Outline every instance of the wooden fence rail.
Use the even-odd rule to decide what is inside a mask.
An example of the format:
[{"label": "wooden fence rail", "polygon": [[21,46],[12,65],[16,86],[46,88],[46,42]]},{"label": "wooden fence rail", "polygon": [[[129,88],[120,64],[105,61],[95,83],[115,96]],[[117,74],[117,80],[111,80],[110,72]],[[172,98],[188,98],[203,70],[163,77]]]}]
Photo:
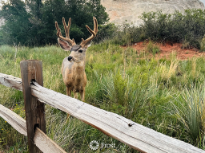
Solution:
[{"label": "wooden fence rail", "polygon": [[[124,117],[114,113],[106,111],[83,102],[65,95],[56,92],[43,87],[36,82],[33,82],[30,86],[31,90],[31,94],[35,97],[41,102],[52,106],[63,111],[96,128],[108,135],[120,141],[141,152],[156,153],[205,153],[205,151],[202,150],[189,144],[171,137],[165,135],[143,126],[132,121]],[[22,91],[22,83],[21,79],[15,77],[0,73],[0,83],[8,87],[11,87],[16,89]],[[0,113],[2,108],[0,107]],[[15,122],[18,123],[17,119]],[[43,133],[46,137],[47,136]]]},{"label": "wooden fence rail", "polygon": [[[47,136],[38,128],[36,128],[34,139],[34,143],[42,152],[49,153],[67,153],[61,148],[53,141]],[[27,136],[26,121],[18,115],[9,109],[0,104],[0,116],[5,120],[15,129],[20,133],[24,135],[25,136]]]}]

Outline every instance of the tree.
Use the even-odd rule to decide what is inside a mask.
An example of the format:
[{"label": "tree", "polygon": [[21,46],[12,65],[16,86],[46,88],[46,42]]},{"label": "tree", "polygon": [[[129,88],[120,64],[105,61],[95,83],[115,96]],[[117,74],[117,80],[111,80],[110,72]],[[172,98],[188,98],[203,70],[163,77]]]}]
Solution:
[{"label": "tree", "polygon": [[108,15],[105,11],[105,8],[100,4],[100,0],[46,0],[43,4],[41,0],[26,0],[26,4],[20,0],[9,0],[9,4],[3,4],[3,5],[0,17],[4,17],[6,24],[2,27],[2,31],[5,35],[6,32],[7,39],[4,40],[4,43],[11,44],[14,42],[23,44],[27,45],[36,46],[48,44],[56,44],[56,36],[55,21],[57,21],[62,29],[62,33],[64,33],[62,22],[62,16],[68,21],[71,16],[72,19],[72,25],[70,31],[71,37],[75,38],[76,42],[80,42],[82,38],[87,38],[90,34],[85,27],[85,25],[92,27],[93,23],[92,17],[94,16],[98,19],[98,24],[104,24],[108,19]]},{"label": "tree", "polygon": [[82,0],[66,0],[68,1],[60,0],[47,0],[44,5],[42,9],[42,13],[43,15],[42,20],[47,39],[44,40],[49,40],[50,43],[55,43],[56,41],[56,37],[55,35],[56,31],[54,25],[55,21],[57,21],[62,29],[62,33],[64,33],[62,23],[62,17],[64,17],[68,22],[69,18],[72,18],[72,25],[70,31],[71,38],[75,38],[76,42],[80,42],[81,38],[85,38],[89,36],[90,34],[85,27],[85,25],[91,26],[93,25],[93,21],[92,19],[94,15],[97,19],[99,24],[104,24],[107,20],[108,22],[108,15],[105,11],[105,8],[100,4],[100,0],[92,0],[88,1]]},{"label": "tree", "polygon": [[30,39],[32,43],[33,47],[34,45],[38,46],[42,44],[42,39],[44,39],[44,37],[40,32],[42,28],[42,20],[41,22],[42,14],[41,10],[43,6],[43,5],[41,0],[26,0],[26,6],[27,4],[29,14],[31,14],[30,18],[29,19],[29,20],[31,24],[30,30],[29,33],[33,36]]},{"label": "tree", "polygon": [[2,16],[5,20],[5,26],[4,24],[1,28],[0,34],[1,32],[3,36],[2,41],[7,44],[19,43],[19,42],[23,44],[28,44],[29,42],[29,37],[30,37],[28,32],[30,25],[29,19],[30,15],[27,13],[25,3],[20,0],[9,0],[11,1],[7,4],[4,4],[1,11],[0,12],[0,19]]}]

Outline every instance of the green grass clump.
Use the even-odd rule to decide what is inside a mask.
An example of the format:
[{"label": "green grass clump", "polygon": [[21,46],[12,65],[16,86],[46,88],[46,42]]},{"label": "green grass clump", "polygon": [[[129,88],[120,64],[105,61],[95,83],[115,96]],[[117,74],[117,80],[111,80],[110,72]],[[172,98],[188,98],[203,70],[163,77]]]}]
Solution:
[{"label": "green grass clump", "polygon": [[[125,49],[108,41],[103,42],[92,46],[87,50],[86,57],[86,72],[88,80],[86,88],[85,102],[108,111],[116,113],[145,126],[165,134],[190,143],[200,148],[204,148],[204,108],[203,104],[204,96],[204,90],[203,90],[205,75],[204,58],[195,58],[188,60],[180,61],[174,58],[157,60],[153,58],[149,59],[144,54],[143,59],[138,58],[140,55],[134,49],[130,48]],[[93,140],[103,143],[110,144],[115,144],[115,148],[104,148],[97,151],[118,152],[135,152],[133,149],[112,138],[107,136],[98,130],[74,118],[70,118],[66,121],[67,114],[50,106],[46,106],[47,135],[68,152],[93,152],[89,147],[89,143]],[[58,92],[65,94],[65,86],[62,80],[61,69],[62,60],[69,55],[69,52],[65,52],[58,47],[54,46],[37,47],[33,48],[23,47],[19,47],[15,58],[16,51],[13,47],[5,46],[0,46],[0,72],[18,77],[20,77],[20,61],[24,60],[35,59],[43,61],[43,78],[45,87]],[[0,119],[0,150],[7,152],[28,152],[26,142],[26,137],[22,136],[7,123],[2,119]],[[2,86],[0,86],[0,103],[25,118],[23,98],[22,92]]]},{"label": "green grass clump", "polygon": [[154,42],[150,41],[149,42],[147,46],[146,45],[146,50],[154,55],[160,52],[160,48],[156,45],[152,43]]},{"label": "green grass clump", "polygon": [[200,42],[200,51],[203,51],[201,52],[205,51],[205,38],[204,36]]},{"label": "green grass clump", "polygon": [[171,114],[177,118],[185,127],[185,131],[189,137],[186,137],[186,138],[190,144],[191,143],[197,145],[202,145],[203,142],[202,142],[204,135],[204,130],[205,126],[204,122],[205,116],[205,108],[204,101],[205,97],[204,84],[200,85],[202,86],[197,87],[192,86],[192,88],[190,89],[185,88],[180,94],[176,94],[176,96],[173,100],[172,105],[172,109]]}]

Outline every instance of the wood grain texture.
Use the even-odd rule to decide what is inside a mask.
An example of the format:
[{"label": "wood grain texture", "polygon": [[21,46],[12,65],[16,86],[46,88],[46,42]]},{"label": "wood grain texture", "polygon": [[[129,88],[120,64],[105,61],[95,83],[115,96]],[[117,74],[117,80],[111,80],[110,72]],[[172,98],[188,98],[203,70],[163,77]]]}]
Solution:
[{"label": "wood grain texture", "polygon": [[155,153],[205,153],[205,151],[202,150],[182,141],[175,139],[165,135],[143,126],[121,116],[114,113],[103,110],[78,100],[54,91],[45,88],[35,83],[31,87],[32,91],[32,95],[33,95],[41,99],[46,103],[65,112],[98,129],[110,136],[132,147],[133,148],[142,152]]},{"label": "wood grain texture", "polygon": [[[31,94],[39,98],[40,101],[44,103],[68,113],[77,118],[96,128],[100,130],[106,134],[126,144],[137,150],[139,150],[143,152],[158,153],[205,153],[205,151],[202,150],[189,144],[171,137],[165,135],[143,126],[134,122],[114,113],[108,112],[104,110],[100,109],[88,104],[82,102],[78,100],[56,92],[42,87],[35,82],[31,87]],[[10,81],[11,85],[7,85],[10,87],[14,86],[12,85],[13,81]],[[0,77],[1,79],[1,74]]]},{"label": "wood grain texture", "polygon": [[26,121],[15,113],[9,109],[0,104],[0,116],[6,121],[15,129],[20,133],[26,136],[27,136],[26,125]]},{"label": "wood grain texture", "polygon": [[22,80],[19,78],[9,75],[1,73],[0,74],[0,84],[5,85],[3,86],[10,87],[16,89],[20,91],[22,91]]},{"label": "wood grain texture", "polygon": [[[37,127],[35,132],[34,139],[34,143],[42,152],[47,153],[67,153],[60,147],[52,140],[42,131],[38,128]],[[20,133],[26,136],[27,136],[26,121],[21,117],[9,109],[0,104],[0,117],[1,117],[6,121],[15,129]]]},{"label": "wood grain texture", "polygon": [[34,142],[38,148],[40,148],[42,152],[47,153],[67,153],[61,148],[53,141],[43,132],[38,128],[36,128],[34,140]]},{"label": "wood grain texture", "polygon": [[23,89],[24,101],[26,117],[27,132],[28,140],[29,152],[32,153],[40,152],[40,151],[33,142],[35,131],[35,130],[38,126],[44,133],[46,133],[45,114],[45,109],[44,104],[39,101],[38,100],[37,98],[31,95],[31,90],[30,86],[32,82],[33,79],[41,85],[43,85],[42,67],[42,63],[41,61],[33,60],[29,60],[27,61],[21,61],[20,65],[21,69],[22,85]]}]

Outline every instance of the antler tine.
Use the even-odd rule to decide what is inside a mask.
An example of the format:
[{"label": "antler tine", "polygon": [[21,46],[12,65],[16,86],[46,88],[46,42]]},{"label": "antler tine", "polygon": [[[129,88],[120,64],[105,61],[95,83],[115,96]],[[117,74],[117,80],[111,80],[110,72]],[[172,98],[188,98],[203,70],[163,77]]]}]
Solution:
[{"label": "antler tine", "polygon": [[80,45],[83,47],[84,46],[89,43],[93,38],[94,40],[94,36],[95,38],[98,31],[98,23],[96,18],[94,17],[93,16],[94,30],[90,29],[90,27],[86,25],[87,30],[92,34],[90,37],[85,40],[82,38],[82,41]]},{"label": "antler tine", "polygon": [[69,26],[66,25],[65,18],[63,16],[62,21],[64,26],[66,37],[66,38],[70,38],[69,33],[70,28],[71,24],[71,18],[69,18],[68,25]]},{"label": "antler tine", "polygon": [[59,22],[55,21],[55,25],[57,32],[57,36],[59,36],[57,37],[62,36],[61,31],[61,30],[58,25],[58,23]]},{"label": "antler tine", "polygon": [[63,37],[61,33],[61,30],[58,25],[57,20],[55,23],[57,31],[57,36],[61,39],[66,41],[73,46],[73,45],[77,45],[76,44],[73,38],[71,41],[69,34],[69,32],[71,24],[71,18],[69,18],[68,27],[66,24],[65,19],[63,16],[62,21],[63,23],[66,36],[67,37]]}]

